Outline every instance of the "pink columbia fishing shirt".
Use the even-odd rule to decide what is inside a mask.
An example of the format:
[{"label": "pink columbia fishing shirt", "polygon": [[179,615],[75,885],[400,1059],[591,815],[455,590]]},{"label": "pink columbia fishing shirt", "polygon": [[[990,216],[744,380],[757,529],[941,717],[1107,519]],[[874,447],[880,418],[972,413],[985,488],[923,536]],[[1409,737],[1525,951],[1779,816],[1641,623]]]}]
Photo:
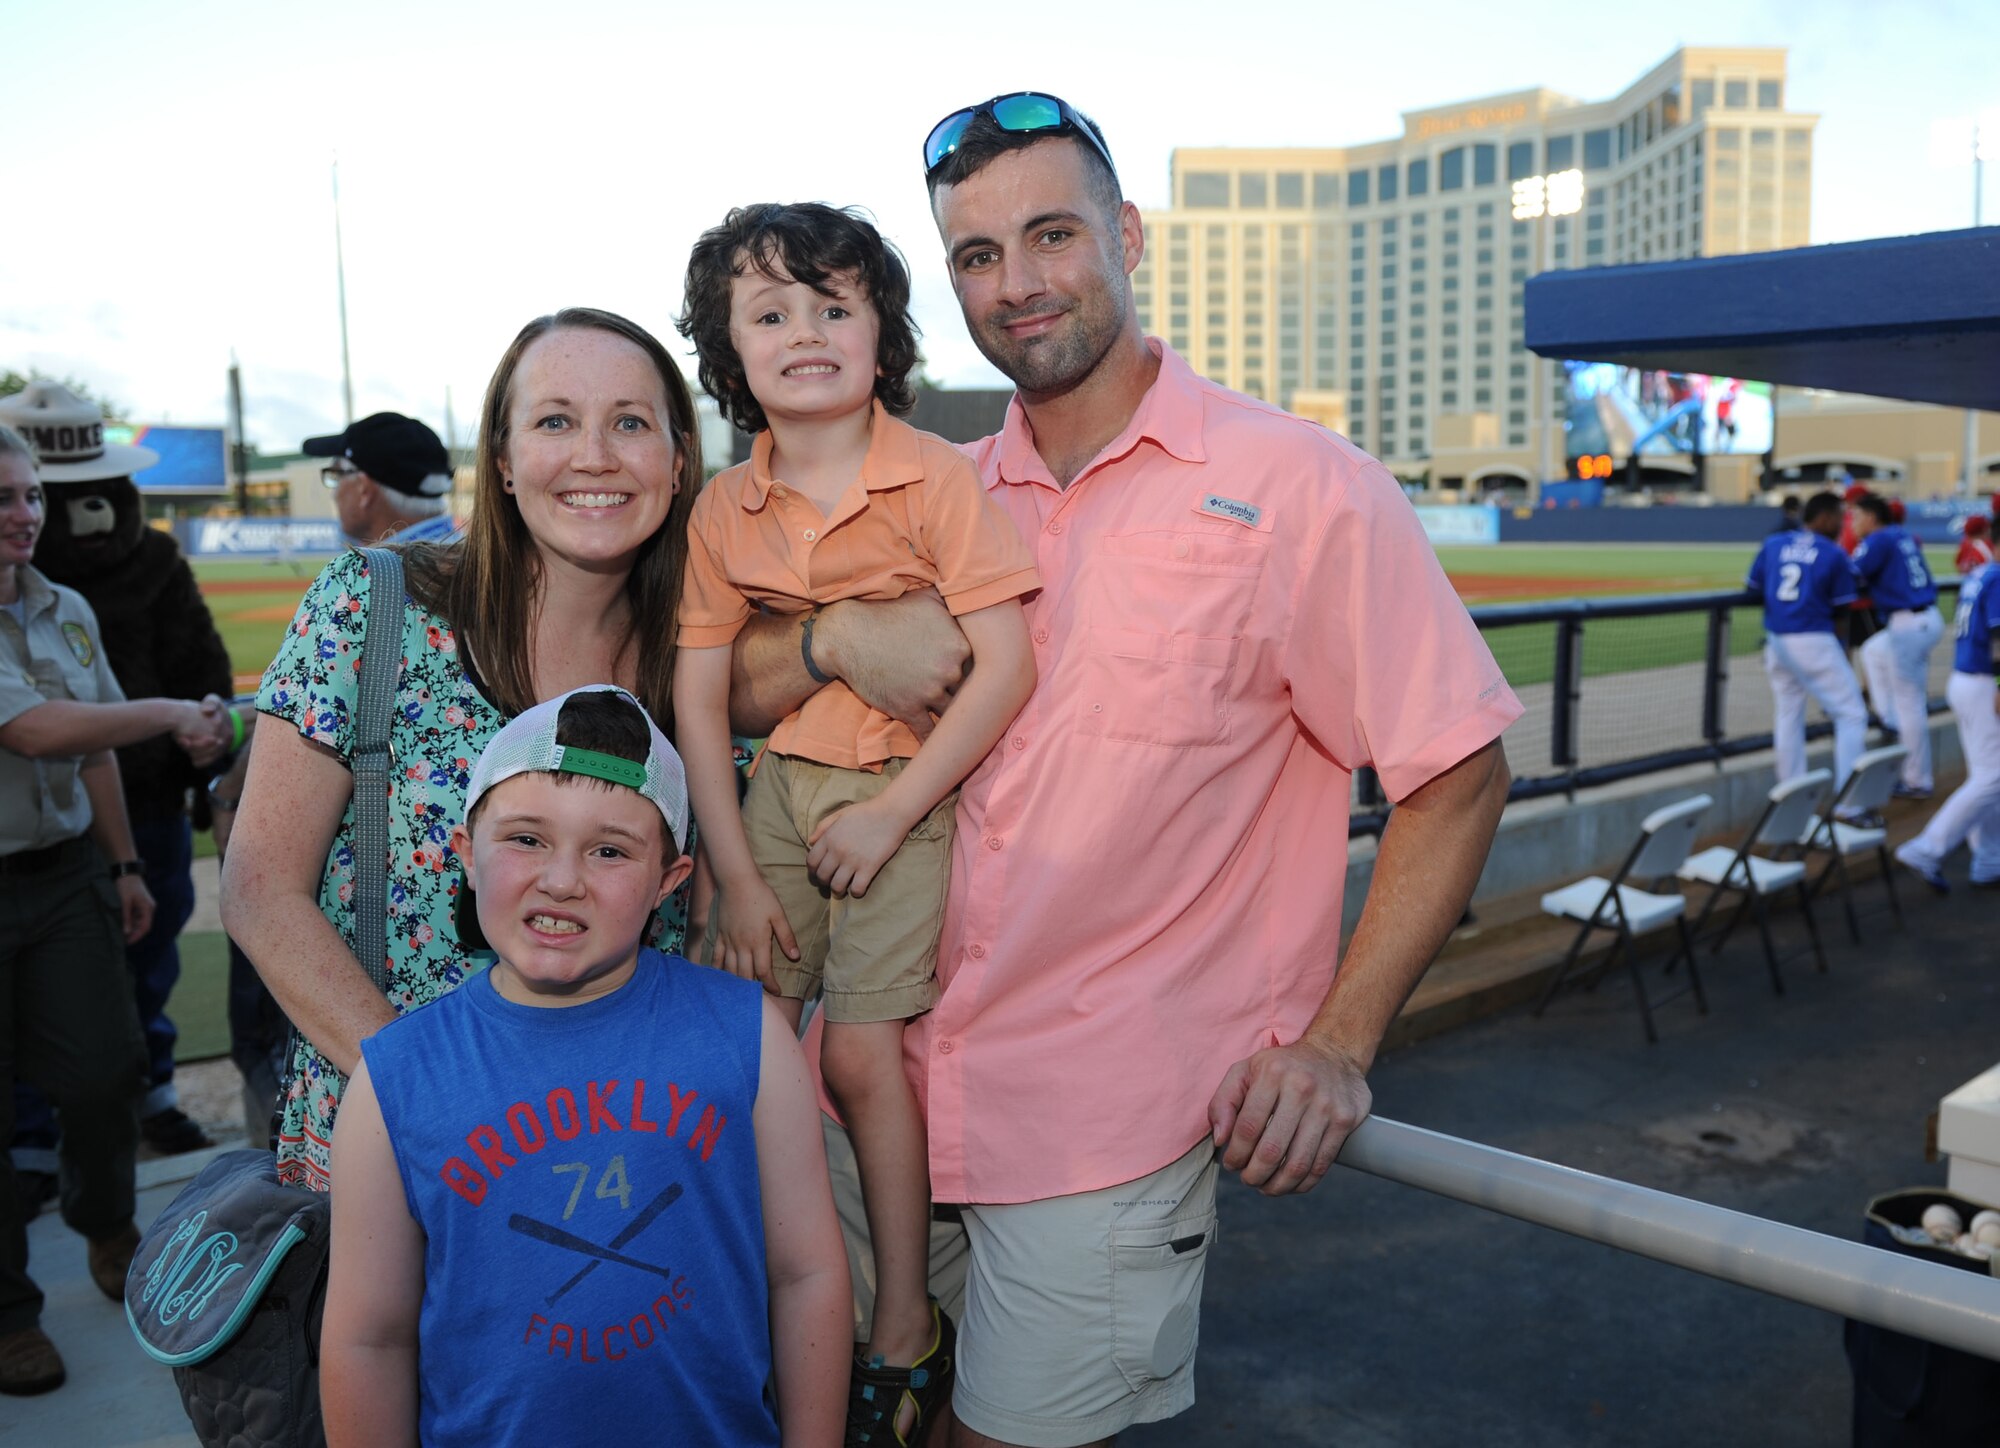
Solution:
[{"label": "pink columbia fishing shirt", "polygon": [[1159,374],[1127,429],[1064,491],[1039,457],[1017,398],[1000,433],[971,449],[985,486],[1026,539],[1044,588],[1025,603],[1040,678],[1029,703],[962,791],[938,965],[943,998],[905,1034],[912,1079],[926,1102],[933,1195],[937,1200],[1007,1204],[1093,1190],[1141,1177],[1186,1153],[1209,1129],[1206,1106],[1229,1066],[1257,1049],[1297,1039],[1326,995],[1336,970],[1352,771],[1371,764],[1398,800],[1495,739],[1522,712],[1390,473],[1325,429],[1204,380],[1159,340]]}]

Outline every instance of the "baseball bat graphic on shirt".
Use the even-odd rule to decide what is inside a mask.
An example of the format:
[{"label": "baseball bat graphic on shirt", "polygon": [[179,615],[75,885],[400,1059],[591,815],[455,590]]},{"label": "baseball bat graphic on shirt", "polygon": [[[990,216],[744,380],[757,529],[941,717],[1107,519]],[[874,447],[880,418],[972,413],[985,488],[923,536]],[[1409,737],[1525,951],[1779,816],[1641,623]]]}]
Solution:
[{"label": "baseball bat graphic on shirt", "polygon": [[590,1257],[623,1265],[671,1280],[674,1274],[672,1269],[636,1259],[572,1234],[560,1228],[517,1213],[509,1217],[507,1226],[523,1235]]},{"label": "baseball bat graphic on shirt", "polygon": [[[672,1183],[647,1204],[633,1220],[613,1238],[609,1245],[610,1249],[621,1249],[637,1238],[666,1208],[674,1203],[682,1193],[682,1184]],[[599,1264],[599,1259],[594,1259],[586,1264],[544,1300],[547,1305],[552,1306],[591,1274]]]}]

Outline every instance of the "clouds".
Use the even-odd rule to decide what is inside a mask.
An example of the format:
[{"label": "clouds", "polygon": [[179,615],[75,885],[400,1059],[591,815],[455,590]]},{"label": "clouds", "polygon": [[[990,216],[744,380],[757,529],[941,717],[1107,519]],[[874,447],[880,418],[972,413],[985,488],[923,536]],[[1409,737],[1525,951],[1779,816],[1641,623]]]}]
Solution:
[{"label": "clouds", "polygon": [[910,259],[931,374],[956,384],[999,384],[965,336],[939,257],[918,171],[921,136],[946,110],[993,93],[1033,85],[1066,94],[1105,124],[1130,193],[1144,206],[1165,201],[1173,145],[1347,144],[1396,134],[1401,110],[1540,84],[1595,98],[1628,84],[1680,43],[1790,43],[1793,106],[1825,112],[1815,163],[1815,240],[1966,223],[1968,187],[1923,167],[1929,113],[1898,115],[1913,95],[1969,110],[2000,99],[1979,58],[2000,50],[1990,6],[1943,21],[1901,14],[1886,45],[1858,3],[1799,7],[1751,0],[1684,37],[1674,11],[1579,28],[1572,7],[1545,0],[1499,23],[1490,6],[1436,4],[1419,31],[1403,12],[1263,0],[1000,11],[889,4],[843,10],[776,0],[745,9],[604,3],[455,5],[355,0],[334,9],[185,3],[172,7],[75,3],[9,16],[9,51],[35,59],[8,74],[10,113],[31,118],[0,153],[0,195],[31,200],[0,219],[0,364],[83,376],[153,420],[220,421],[231,349],[242,360],[252,440],[276,452],[342,421],[329,163],[339,154],[356,414],[391,407],[441,423],[446,387],[468,432],[491,366],[522,322],[563,304],[622,310],[670,342],[688,244],[730,206],[762,198],[864,203]]}]

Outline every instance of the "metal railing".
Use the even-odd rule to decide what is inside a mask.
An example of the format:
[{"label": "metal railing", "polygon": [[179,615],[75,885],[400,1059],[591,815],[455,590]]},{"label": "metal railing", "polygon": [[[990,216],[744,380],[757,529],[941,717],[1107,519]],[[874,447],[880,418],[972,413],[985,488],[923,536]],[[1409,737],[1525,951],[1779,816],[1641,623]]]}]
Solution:
[{"label": "metal railing", "polygon": [[1349,1135],[1336,1160],[1344,1166],[1921,1339],[2000,1361],[2000,1280],[1977,1275],[1372,1116]]},{"label": "metal railing", "polygon": [[[1559,794],[1697,763],[1712,763],[1770,747],[1773,704],[1757,661],[1763,635],[1759,600],[1739,589],[1679,594],[1570,599],[1473,607],[1469,611],[1527,712],[1505,736],[1513,779],[1509,801]],[[1386,801],[1371,771],[1357,773],[1349,834],[1379,833],[1386,819]],[[1941,711],[1951,649],[1932,651],[1931,712]],[[1940,606],[1948,615],[1959,580],[1939,580]],[[1754,679],[1732,690],[1734,666],[1747,661]],[[1832,727],[1822,719],[1808,724],[1808,737],[1824,737]]]}]

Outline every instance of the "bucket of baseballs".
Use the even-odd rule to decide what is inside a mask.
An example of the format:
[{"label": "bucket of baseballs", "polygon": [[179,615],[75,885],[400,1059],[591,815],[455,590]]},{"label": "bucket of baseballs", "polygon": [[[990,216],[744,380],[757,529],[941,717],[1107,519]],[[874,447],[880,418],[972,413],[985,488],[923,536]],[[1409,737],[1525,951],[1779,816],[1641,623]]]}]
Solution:
[{"label": "bucket of baseballs", "polygon": [[2000,1276],[2000,1209],[1936,1188],[1908,1188],[1880,1195],[1870,1202],[1866,1213],[1870,1229],[1866,1236],[1872,1243],[1946,1265]]}]

